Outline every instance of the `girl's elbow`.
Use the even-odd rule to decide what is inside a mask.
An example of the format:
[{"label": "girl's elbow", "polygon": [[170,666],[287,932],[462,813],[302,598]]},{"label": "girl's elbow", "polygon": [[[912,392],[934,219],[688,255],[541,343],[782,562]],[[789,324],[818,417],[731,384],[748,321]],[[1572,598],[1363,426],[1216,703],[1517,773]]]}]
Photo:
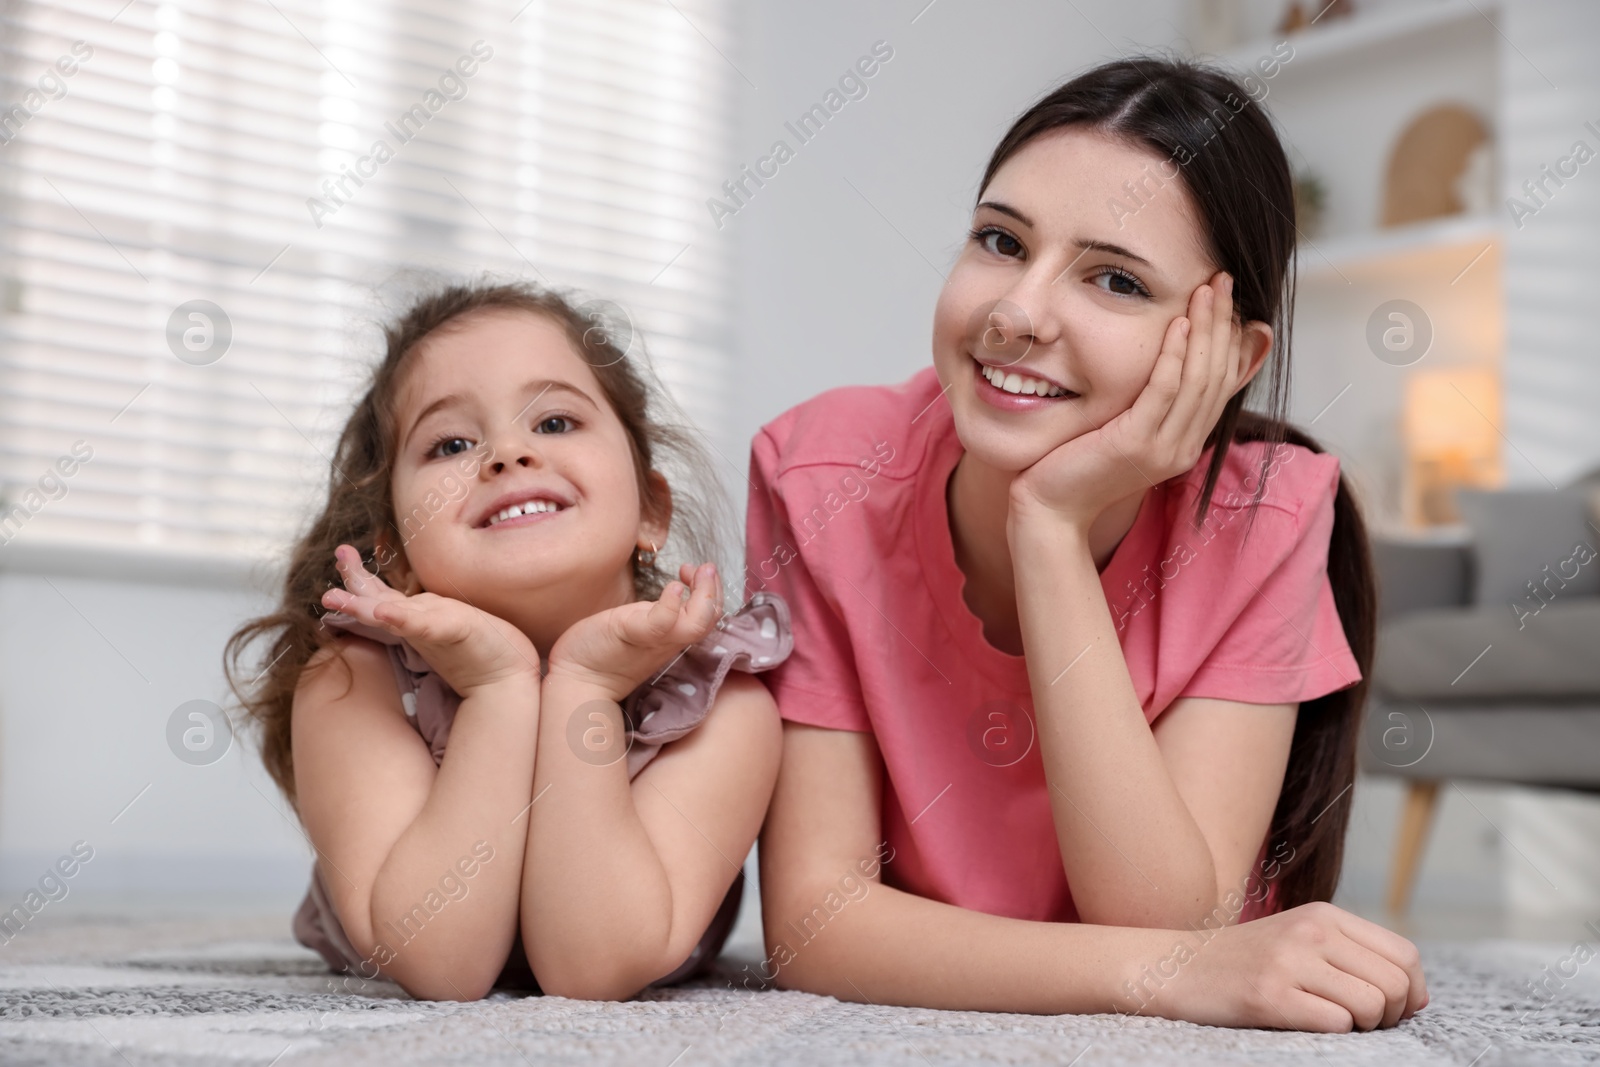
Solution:
[{"label": "girl's elbow", "polygon": [[594,946],[591,950],[579,953],[558,952],[542,954],[532,965],[540,988],[545,994],[586,1001],[625,1001],[637,995],[654,980],[671,973],[688,955],[693,945],[678,954],[677,963],[663,964],[662,960],[671,953],[657,951],[631,951],[616,947]]},{"label": "girl's elbow", "polygon": [[474,1002],[483,999],[492,991],[496,975],[465,973],[453,975],[436,970],[430,970],[411,975],[389,975],[412,998],[419,1001],[458,1002]]},{"label": "girl's elbow", "polygon": [[540,989],[546,995],[576,1000],[621,1002],[630,999],[643,989],[645,984],[638,981],[634,976],[618,972],[615,968],[590,967],[562,968],[535,973]]}]

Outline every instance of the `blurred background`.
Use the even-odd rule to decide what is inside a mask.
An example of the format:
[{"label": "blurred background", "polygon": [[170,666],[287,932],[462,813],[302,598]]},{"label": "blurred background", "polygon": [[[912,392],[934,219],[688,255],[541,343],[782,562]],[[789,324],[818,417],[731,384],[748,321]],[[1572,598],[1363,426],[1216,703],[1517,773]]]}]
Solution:
[{"label": "blurred background", "polygon": [[1293,417],[1340,457],[1402,579],[1432,582],[1391,599],[1448,628],[1447,613],[1517,622],[1549,604],[1550,636],[1488,637],[1455,660],[1406,630],[1463,674],[1437,694],[1407,689],[1407,662],[1394,662],[1355,793],[1341,903],[1422,935],[1558,934],[1600,916],[1600,800],[1600,695],[1594,646],[1569,609],[1600,607],[1600,566],[1574,560],[1600,542],[1583,477],[1600,463],[1600,355],[1591,313],[1600,284],[1599,8],[1583,0],[986,0],[734,4],[731,0],[372,0],[358,5],[306,0],[8,0],[0,10],[0,833],[0,902],[7,906],[76,840],[96,849],[61,908],[282,906],[286,917],[306,887],[310,849],[244,738],[230,738],[219,656],[234,626],[269,606],[282,551],[325,488],[332,441],[389,314],[418,270],[507,272],[616,301],[629,311],[634,339],[721,458],[727,487],[742,515],[749,437],[783,409],[838,384],[899,382],[928,363],[933,301],[957,251],[988,153],[1012,119],[1045,90],[1095,62],[1150,50],[1211,58],[1247,76],[1289,145],[1301,196]]}]

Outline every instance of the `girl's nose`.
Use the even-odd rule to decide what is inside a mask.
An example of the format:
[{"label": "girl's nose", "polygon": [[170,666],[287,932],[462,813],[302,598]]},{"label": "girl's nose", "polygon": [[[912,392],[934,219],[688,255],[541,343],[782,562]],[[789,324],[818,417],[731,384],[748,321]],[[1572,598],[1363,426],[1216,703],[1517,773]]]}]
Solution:
[{"label": "girl's nose", "polygon": [[542,461],[537,449],[525,433],[512,429],[498,435],[490,443],[493,450],[493,458],[481,467],[489,475],[498,475],[510,468],[533,468],[539,466]]}]

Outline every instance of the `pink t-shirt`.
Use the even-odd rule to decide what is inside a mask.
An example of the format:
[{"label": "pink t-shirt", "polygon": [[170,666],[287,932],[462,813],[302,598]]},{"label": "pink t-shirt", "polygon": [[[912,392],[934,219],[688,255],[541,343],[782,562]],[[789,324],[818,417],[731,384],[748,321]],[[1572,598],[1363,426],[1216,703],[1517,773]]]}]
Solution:
[{"label": "pink t-shirt", "polygon": [[[946,485],[963,450],[932,367],[897,386],[835,388],[767,423],[753,441],[747,535],[747,591],[772,590],[788,600],[796,640],[791,658],[765,677],[785,719],[814,726],[873,733],[885,764],[882,833],[895,852],[884,881],[919,895],[990,914],[1042,921],[1077,920],[1055,837],[1024,659],[989,645],[965,601],[947,516]],[[1326,569],[1338,469],[1335,457],[1280,444],[1252,527],[1249,511],[1266,446],[1256,443],[1231,447],[1201,530],[1191,523],[1210,452],[1193,470],[1147,491],[1136,520],[1100,576],[1133,684],[1148,722],[1181,697],[1208,697],[1263,704],[1302,702],[1347,687],[1361,677],[1339,622]],[[1274,905],[1246,906],[1246,920]]]}]

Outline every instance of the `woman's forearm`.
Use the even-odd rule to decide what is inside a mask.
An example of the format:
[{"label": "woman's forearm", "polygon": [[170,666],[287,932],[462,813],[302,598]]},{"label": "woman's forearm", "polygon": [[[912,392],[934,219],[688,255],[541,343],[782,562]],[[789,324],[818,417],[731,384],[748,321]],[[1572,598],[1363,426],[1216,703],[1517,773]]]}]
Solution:
[{"label": "woman's forearm", "polygon": [[1014,527],[1010,538],[1017,581],[1018,612],[1059,848],[1080,920],[1118,926],[1184,927],[1214,909],[1218,898],[1218,880],[1212,851],[1172,780],[1137,699],[1084,531],[1045,519]]},{"label": "woman's forearm", "polygon": [[452,723],[449,745],[425,804],[388,853],[373,882],[364,938],[349,929],[354,945],[372,953],[373,962],[415,996],[431,999],[478,998],[486,994],[503,965],[516,934],[525,829],[518,816],[530,799],[539,715],[537,678],[512,681],[474,692],[463,700]]},{"label": "woman's forearm", "polygon": [[[1137,1011],[1140,1003],[1129,994],[1129,983],[1139,979],[1138,961],[1160,961],[1185,934],[1172,931],[1024,921],[963,909],[873,882],[859,899],[841,898],[834,884],[820,881],[784,896],[763,892],[768,956],[764,973],[781,987],[825,994],[852,1001],[949,1009],[1053,1014]],[[829,897],[846,902],[829,911]],[[772,888],[764,867],[763,889]]]},{"label": "woman's forearm", "polygon": [[704,931],[674,930],[674,902],[668,874],[635,807],[617,704],[593,686],[553,675],[545,681],[535,800],[530,812],[523,893],[523,939],[533,969],[545,991],[589,999],[613,999],[629,996],[678,966]]}]

